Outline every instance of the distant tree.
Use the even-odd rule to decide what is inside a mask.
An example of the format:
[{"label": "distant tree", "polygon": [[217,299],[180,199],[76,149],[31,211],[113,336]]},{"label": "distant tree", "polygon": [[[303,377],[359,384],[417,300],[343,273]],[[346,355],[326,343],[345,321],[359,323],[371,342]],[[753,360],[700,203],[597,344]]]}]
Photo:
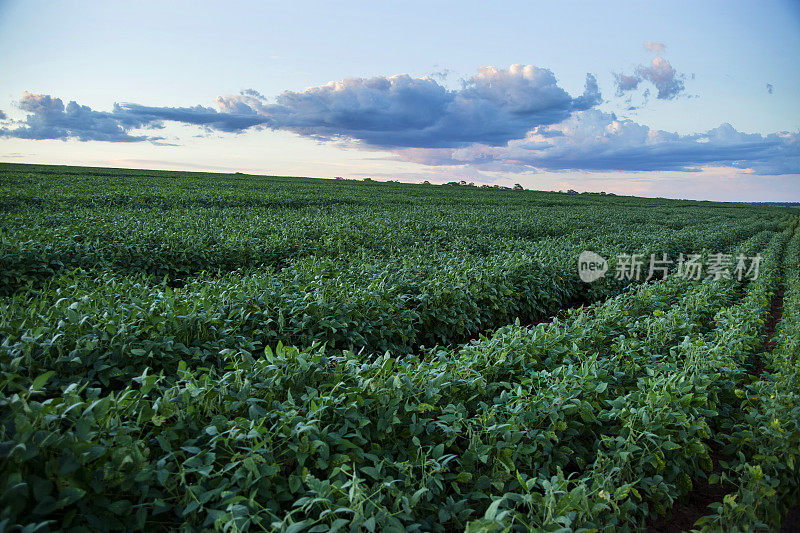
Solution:
[{"label": "distant tree", "polygon": [[523,186],[521,184],[515,183],[513,187],[514,190],[524,190]]},{"label": "distant tree", "polygon": [[568,192],[566,193],[571,194],[578,194],[576,190],[570,189],[566,191]]},{"label": "distant tree", "polygon": [[367,177],[366,177],[362,179],[364,180],[362,181],[369,182],[374,181],[371,178]]},{"label": "distant tree", "polygon": [[429,185],[430,185],[430,182],[427,180],[426,180],[422,182],[424,183],[422,184]]},{"label": "distant tree", "polygon": [[343,177],[339,176],[336,176],[335,179],[338,180],[343,180]]}]

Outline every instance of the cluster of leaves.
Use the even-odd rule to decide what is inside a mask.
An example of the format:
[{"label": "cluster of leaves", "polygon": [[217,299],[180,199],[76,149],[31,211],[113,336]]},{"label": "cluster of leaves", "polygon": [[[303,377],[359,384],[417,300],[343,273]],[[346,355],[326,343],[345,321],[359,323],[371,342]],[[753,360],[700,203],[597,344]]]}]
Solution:
[{"label": "cluster of leaves", "polygon": [[476,261],[526,253],[537,264],[574,270],[574,256],[587,247],[608,256],[618,253],[689,253],[704,247],[718,252],[757,233],[775,231],[780,217],[764,217],[765,209],[597,196],[580,198],[551,193],[419,187],[406,184],[372,184],[289,178],[227,177],[132,171],[17,166],[0,164],[2,175],[0,210],[0,295],[42,286],[50,278],[71,270],[108,271],[119,275],[146,274],[175,288],[197,273],[292,268],[297,261],[329,259],[344,263],[400,261],[410,255],[426,256],[430,265],[446,264],[452,258],[470,257]]},{"label": "cluster of leaves", "polygon": [[[416,527],[427,531],[448,523],[464,527],[473,518],[491,519],[492,511],[508,510],[508,504],[491,506],[494,497],[509,502],[530,492],[512,521],[529,524],[547,517],[540,505],[557,505],[533,490],[544,482],[578,484],[595,503],[579,520],[605,513],[618,524],[636,516],[636,506],[604,503],[605,494],[622,501],[625,486],[641,476],[620,467],[639,463],[638,455],[668,447],[664,465],[697,460],[680,437],[692,425],[671,395],[689,395],[703,385],[645,371],[638,377],[619,368],[605,339],[611,332],[632,329],[631,337],[654,330],[652,324],[666,318],[651,312],[693,304],[684,295],[688,282],[680,280],[658,287],[646,286],[594,308],[574,313],[574,319],[530,330],[513,325],[456,353],[443,352],[429,360],[383,356],[369,362],[351,352],[329,357],[323,349],[301,350],[280,347],[257,359],[243,350],[222,350],[223,365],[206,369],[179,364],[175,375],[142,373],[131,386],[107,393],[97,381],[68,379],[48,371],[31,381],[15,372],[15,359],[4,370],[3,408],[14,415],[4,420],[4,468],[8,475],[5,515],[16,520],[27,516],[33,524],[55,518],[62,527],[86,521],[95,528],[123,526],[125,515],[135,512],[140,526],[188,526],[283,527],[342,526],[341,520],[367,528]],[[632,432],[651,431],[653,403],[668,411],[654,447],[637,448]],[[480,343],[512,345],[504,357],[479,357]],[[635,488],[671,497],[654,461],[652,486]],[[642,340],[642,351],[655,350],[665,342],[664,331]],[[683,402],[702,414],[707,407],[702,393]],[[600,472],[604,475],[567,481],[564,472]],[[554,342],[565,349],[556,357],[549,352]],[[621,452],[618,441],[627,443],[629,455]],[[702,424],[687,437],[695,439]],[[643,381],[630,388],[630,379]]]},{"label": "cluster of leaves", "polygon": [[[695,479],[717,475],[709,451],[714,440],[748,447],[742,463],[752,467],[778,449],[793,414],[784,412],[775,433],[742,434],[740,395],[765,417],[766,389],[749,376],[754,357],[762,347],[770,295],[781,281],[777,264],[797,218],[785,211],[609,197],[575,198],[555,194],[452,188],[445,192],[400,184],[300,181],[235,176],[217,183],[203,176],[91,171],[72,190],[64,184],[74,171],[41,169],[11,176],[18,188],[5,199],[3,257],[8,282],[0,308],[0,529],[187,530],[366,531],[637,530],[689,494]],[[574,256],[587,247],[606,254],[717,251],[765,256],[758,281],[669,279],[625,286],[612,280],[588,286],[577,281]],[[772,515],[755,473],[739,489],[743,496],[762,498],[746,518],[723,510],[709,521],[750,525]],[[798,294],[787,292],[795,302],[782,321],[780,351],[797,354]],[[794,489],[791,471],[765,460],[761,471],[782,499]],[[524,325],[579,300],[596,302],[536,327]],[[793,375],[774,364],[775,390],[791,391]],[[35,250],[49,266],[22,259],[24,250]],[[457,343],[499,326],[464,346]],[[796,236],[786,257],[798,254]]]},{"label": "cluster of leaves", "polygon": [[[800,481],[800,231],[796,231],[785,252],[782,284],[785,290],[782,306],[782,316],[772,343],[766,343],[765,348],[774,345],[774,349],[759,354],[765,367],[763,372],[749,382],[744,382],[736,392],[741,399],[738,414],[720,436],[731,459],[723,463],[724,470],[716,481],[728,483],[736,489],[713,506],[714,512],[699,522],[706,531],[724,530],[729,531],[778,530],[788,508],[799,503]],[[769,304],[762,302],[771,300],[775,295],[767,290],[777,290],[779,281],[775,272],[766,279],[772,282],[761,290],[762,310],[769,309]]]},{"label": "cluster of leaves", "polygon": [[601,304],[574,311],[565,319],[528,329],[514,324],[455,351],[442,350],[429,359],[381,357],[369,361],[351,352],[331,356],[324,348],[301,350],[279,346],[258,359],[244,349],[219,349],[219,360],[207,368],[191,368],[181,361],[173,373],[152,373],[148,367],[125,388],[108,391],[100,381],[76,368],[71,376],[48,371],[31,380],[22,356],[6,359],[2,406],[14,415],[4,420],[5,518],[34,527],[53,521],[60,527],[87,524],[97,529],[147,527],[307,529],[436,530],[450,525],[476,531],[510,527],[633,529],[643,524],[648,513],[666,510],[692,487],[688,473],[708,469],[709,419],[716,416],[724,373],[715,362],[744,368],[743,354],[717,341],[737,325],[725,319],[740,294],[739,284],[725,280],[697,283],[674,277],[666,281],[638,286]]}]

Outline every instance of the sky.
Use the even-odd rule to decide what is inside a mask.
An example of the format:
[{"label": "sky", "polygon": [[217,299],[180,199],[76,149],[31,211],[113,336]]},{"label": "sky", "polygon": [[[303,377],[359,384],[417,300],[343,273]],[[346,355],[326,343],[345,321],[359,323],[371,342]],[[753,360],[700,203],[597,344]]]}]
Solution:
[{"label": "sky", "polygon": [[237,2],[0,2],[0,161],[353,178],[441,183],[453,180],[548,190],[602,191],[643,196],[734,201],[800,201],[800,5],[799,1],[543,2]]}]

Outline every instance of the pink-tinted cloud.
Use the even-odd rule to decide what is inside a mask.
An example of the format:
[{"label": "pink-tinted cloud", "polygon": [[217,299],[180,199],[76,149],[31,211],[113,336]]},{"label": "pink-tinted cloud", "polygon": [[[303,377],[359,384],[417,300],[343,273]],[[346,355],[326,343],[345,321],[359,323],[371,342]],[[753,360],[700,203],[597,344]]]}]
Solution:
[{"label": "pink-tinted cloud", "polygon": [[617,97],[625,93],[637,89],[644,80],[653,84],[657,90],[657,98],[664,100],[672,99],[684,92],[685,88],[684,82],[687,76],[676,71],[669,61],[661,56],[666,47],[663,43],[646,41],[644,47],[659,55],[652,59],[650,63],[637,66],[633,74],[629,75],[618,73],[614,74]]},{"label": "pink-tinted cloud", "polygon": [[658,55],[663,54],[666,49],[666,44],[659,42],[648,41],[644,41],[644,47],[648,50]]}]

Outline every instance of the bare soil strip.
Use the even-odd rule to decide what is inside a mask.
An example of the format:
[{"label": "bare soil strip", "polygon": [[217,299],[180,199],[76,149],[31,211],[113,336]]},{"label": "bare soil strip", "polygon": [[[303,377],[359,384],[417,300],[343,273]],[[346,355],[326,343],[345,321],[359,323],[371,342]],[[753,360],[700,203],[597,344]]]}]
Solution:
[{"label": "bare soil strip", "polygon": [[[762,353],[771,352],[775,346],[774,334],[778,324],[781,321],[784,295],[784,288],[779,288],[773,296],[766,325],[766,338]],[[764,371],[764,364],[761,355],[757,354],[755,358],[753,368],[750,373],[759,377]]]},{"label": "bare soil strip", "polygon": [[[709,505],[716,502],[721,502],[726,494],[733,490],[731,485],[721,484],[709,485],[706,479],[696,478],[693,482],[693,488],[682,501],[675,505],[666,515],[651,523],[646,530],[650,533],[678,533],[692,530],[696,521],[710,512]],[[773,336],[782,316],[782,310],[784,294],[783,288],[779,288],[773,295],[767,320],[765,340],[762,352],[768,352],[774,349],[775,343]],[[790,510],[785,519],[782,531],[791,532],[800,531],[800,505]],[[713,473],[721,474],[722,470],[719,465],[719,461],[732,459],[722,455],[718,444],[714,442],[709,442],[711,449],[710,456],[714,464]],[[756,376],[760,375],[765,371],[763,358],[757,353],[754,358],[750,374]]]},{"label": "bare soil strip", "polygon": [[[651,523],[647,529],[648,533],[678,533],[691,530],[697,520],[710,513],[709,504],[722,501],[725,495],[734,490],[733,485],[721,483],[710,485],[706,479],[699,478],[693,480],[693,488],[686,497],[684,501],[675,505],[668,514]],[[708,443],[711,447],[710,454],[713,464],[712,473],[721,474],[723,470],[719,464],[720,460],[729,461],[733,458],[721,454],[721,445],[712,441]]]},{"label": "bare soil strip", "polygon": [[800,504],[789,509],[783,520],[780,532],[783,533],[795,533],[800,531]]}]

